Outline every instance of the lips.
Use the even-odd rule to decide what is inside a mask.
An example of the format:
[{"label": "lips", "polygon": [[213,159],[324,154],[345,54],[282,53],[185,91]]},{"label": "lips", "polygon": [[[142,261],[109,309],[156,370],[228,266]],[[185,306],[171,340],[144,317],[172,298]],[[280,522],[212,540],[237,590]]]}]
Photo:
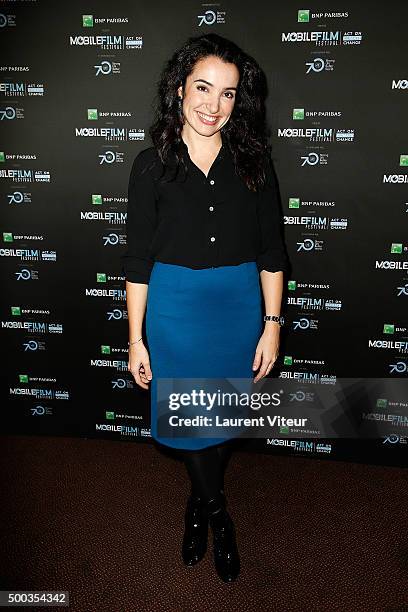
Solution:
[{"label": "lips", "polygon": [[207,117],[211,117],[211,115],[201,114],[201,112],[197,111],[197,114],[199,118],[201,121],[202,122],[207,125],[213,125],[217,122],[218,118],[218,116],[216,116],[214,120],[209,120],[205,118]]}]

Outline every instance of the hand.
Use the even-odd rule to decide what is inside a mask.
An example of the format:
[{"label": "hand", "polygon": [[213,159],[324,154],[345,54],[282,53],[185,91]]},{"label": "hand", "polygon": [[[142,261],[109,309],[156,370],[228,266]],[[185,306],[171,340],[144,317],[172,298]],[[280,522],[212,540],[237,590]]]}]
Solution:
[{"label": "hand", "polygon": [[260,370],[254,379],[254,384],[269,373],[273,366],[277,358],[279,353],[280,331],[280,327],[278,323],[274,324],[267,330],[265,329],[258,342],[253,363],[253,370],[257,370],[260,366]]},{"label": "hand", "polygon": [[129,347],[129,358],[128,369],[132,374],[137,384],[145,389],[149,388],[148,384],[152,377],[152,372],[151,372],[149,355],[147,350],[143,343],[143,339]]}]

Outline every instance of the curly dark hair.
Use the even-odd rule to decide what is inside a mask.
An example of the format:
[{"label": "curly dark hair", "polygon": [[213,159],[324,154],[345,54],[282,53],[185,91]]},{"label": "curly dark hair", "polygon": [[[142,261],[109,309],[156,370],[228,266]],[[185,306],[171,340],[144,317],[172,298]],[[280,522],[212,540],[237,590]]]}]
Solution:
[{"label": "curly dark hair", "polygon": [[182,154],[182,143],[181,134],[183,126],[183,120],[178,109],[178,100],[177,89],[181,84],[184,90],[187,77],[192,72],[197,61],[208,56],[216,56],[225,62],[235,64],[240,74],[233,111],[227,123],[221,128],[222,138],[231,152],[236,171],[251,191],[258,191],[266,184],[267,168],[271,154],[271,147],[268,143],[269,129],[266,122],[265,101],[267,93],[266,77],[256,61],[233,42],[212,32],[196,37],[191,37],[176,51],[164,66],[158,82],[157,97],[154,122],[150,128],[149,133],[160,160],[165,167],[170,150],[174,153],[176,161],[176,175],[180,165],[187,171]]}]

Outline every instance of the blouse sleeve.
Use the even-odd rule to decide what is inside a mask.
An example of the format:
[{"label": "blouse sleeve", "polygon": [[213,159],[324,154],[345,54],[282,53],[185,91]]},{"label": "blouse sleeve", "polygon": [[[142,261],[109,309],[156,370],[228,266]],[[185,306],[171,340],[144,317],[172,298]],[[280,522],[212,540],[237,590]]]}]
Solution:
[{"label": "blouse sleeve", "polygon": [[272,161],[271,159],[268,166],[267,179],[266,185],[263,190],[259,192],[258,205],[258,218],[260,230],[260,251],[257,257],[257,267],[259,272],[266,270],[271,272],[282,271],[287,271],[289,267],[289,263],[284,244],[282,233],[282,222],[280,211],[279,189]]},{"label": "blouse sleeve", "polygon": [[134,159],[129,179],[126,227],[127,241],[127,249],[121,257],[122,269],[127,281],[136,283],[149,284],[150,276],[154,261],[149,254],[150,246],[155,232],[157,221],[156,194],[152,176],[148,171],[143,173],[141,169],[148,164],[143,159],[143,150]]}]

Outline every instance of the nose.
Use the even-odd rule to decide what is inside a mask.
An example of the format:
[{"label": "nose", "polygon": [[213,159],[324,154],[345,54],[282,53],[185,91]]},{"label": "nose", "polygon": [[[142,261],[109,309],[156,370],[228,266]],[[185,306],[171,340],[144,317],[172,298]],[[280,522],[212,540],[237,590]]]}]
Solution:
[{"label": "nose", "polygon": [[208,112],[208,114],[212,114],[213,115],[217,114],[217,113],[219,109],[219,97],[216,95],[214,95],[207,104]]}]

